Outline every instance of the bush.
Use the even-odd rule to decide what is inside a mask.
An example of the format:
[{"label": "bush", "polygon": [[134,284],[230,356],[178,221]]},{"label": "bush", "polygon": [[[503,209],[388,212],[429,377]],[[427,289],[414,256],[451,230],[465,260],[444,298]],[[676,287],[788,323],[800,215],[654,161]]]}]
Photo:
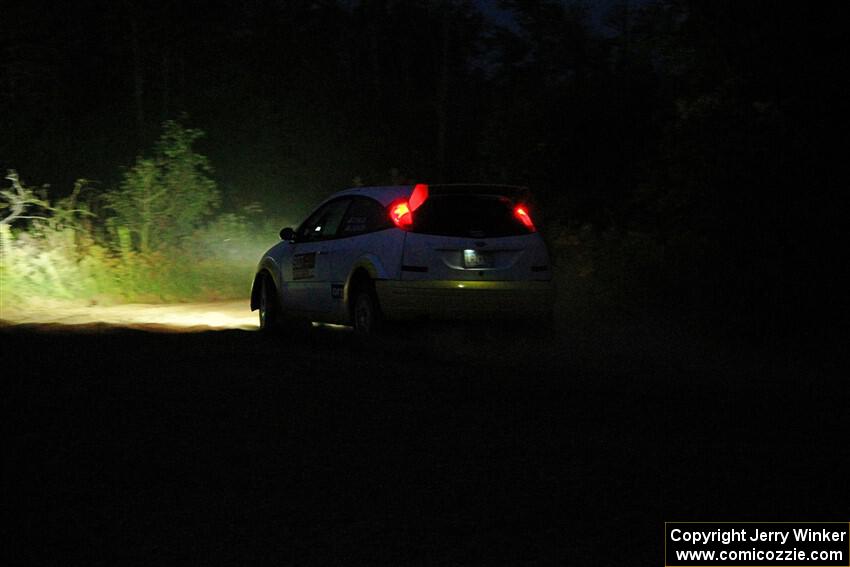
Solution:
[{"label": "bush", "polygon": [[143,302],[207,301],[248,297],[255,262],[273,239],[276,232],[269,226],[264,239],[253,235],[248,217],[241,215],[227,214],[196,230],[172,248],[144,253],[133,248],[129,230],[125,227],[116,227],[114,240],[99,243],[89,231],[61,226],[52,221],[55,217],[33,221],[28,226],[13,229],[8,225],[0,225],[2,248],[0,255],[0,300],[4,307],[48,298],[101,302],[135,301]]},{"label": "bush", "polygon": [[215,182],[211,178],[211,168],[206,158],[192,150],[193,143],[204,134],[199,130],[187,129],[172,120],[163,124],[164,132],[155,146],[153,158],[138,157],[134,166],[126,172],[120,188],[105,195],[107,207],[115,212],[114,225],[128,228],[134,239],[136,248],[144,254],[171,246],[197,229],[219,204],[220,198]]},{"label": "bush", "polygon": [[[212,214],[220,201],[206,158],[190,148],[202,132],[185,129],[175,122],[168,122],[151,158],[138,158],[135,165],[127,171],[119,189],[99,195],[88,194],[89,203],[80,197],[88,183],[79,180],[70,196],[51,202],[45,188],[28,188],[13,171],[7,176],[10,186],[0,191],[0,308],[46,299],[59,299],[98,302],[136,301],[141,302],[205,301],[248,297],[254,266],[261,253],[274,241],[278,226],[257,220],[262,212],[256,205],[238,213]],[[108,207],[91,207],[93,199],[102,199]],[[104,210],[112,215],[95,216],[91,210]]]}]

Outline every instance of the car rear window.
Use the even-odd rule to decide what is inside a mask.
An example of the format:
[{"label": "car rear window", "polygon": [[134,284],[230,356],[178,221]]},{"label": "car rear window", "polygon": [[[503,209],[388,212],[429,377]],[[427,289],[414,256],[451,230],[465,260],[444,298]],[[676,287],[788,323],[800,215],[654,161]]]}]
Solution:
[{"label": "car rear window", "polygon": [[524,235],[532,232],[513,214],[514,204],[511,199],[503,196],[461,194],[463,195],[432,195],[414,212],[412,231],[426,234],[480,238]]}]

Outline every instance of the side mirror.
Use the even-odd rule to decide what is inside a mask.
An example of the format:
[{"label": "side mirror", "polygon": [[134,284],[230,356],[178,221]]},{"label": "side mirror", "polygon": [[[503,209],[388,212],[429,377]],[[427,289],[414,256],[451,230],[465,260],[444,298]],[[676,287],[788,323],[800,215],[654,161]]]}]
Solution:
[{"label": "side mirror", "polygon": [[289,227],[281,229],[280,236],[281,240],[286,241],[291,241],[294,239],[295,233],[293,229]]}]

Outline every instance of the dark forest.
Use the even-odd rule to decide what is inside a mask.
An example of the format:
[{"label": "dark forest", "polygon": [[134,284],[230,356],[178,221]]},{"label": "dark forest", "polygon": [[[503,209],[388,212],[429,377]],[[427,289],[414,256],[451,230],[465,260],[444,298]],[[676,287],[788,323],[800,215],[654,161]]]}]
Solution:
[{"label": "dark forest", "polygon": [[832,243],[839,237],[837,166],[843,133],[835,116],[841,75],[838,6],[812,3],[660,1],[575,2],[506,0],[496,3],[464,1],[271,1],[158,4],[85,0],[71,4],[40,1],[5,3],[6,29],[0,41],[0,164],[34,188],[48,184],[51,199],[69,196],[77,179],[85,179],[87,205],[102,226],[110,214],[101,196],[117,188],[136,157],[149,153],[169,119],[198,130],[197,152],[208,159],[223,213],[263,209],[266,218],[299,219],[325,195],[347,186],[425,181],[514,183],[531,186],[544,206],[549,237],[573,264],[620,282],[615,300],[673,307],[724,325],[743,325],[755,335],[785,327],[809,311],[829,290]]}]

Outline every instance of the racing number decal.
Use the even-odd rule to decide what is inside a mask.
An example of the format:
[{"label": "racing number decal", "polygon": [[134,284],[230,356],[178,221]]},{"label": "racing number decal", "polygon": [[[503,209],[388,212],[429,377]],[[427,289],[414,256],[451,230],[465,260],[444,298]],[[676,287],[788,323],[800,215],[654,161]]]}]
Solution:
[{"label": "racing number decal", "polygon": [[299,254],[294,255],[292,260],[293,280],[307,279],[315,277],[315,252],[310,252],[312,253]]}]

